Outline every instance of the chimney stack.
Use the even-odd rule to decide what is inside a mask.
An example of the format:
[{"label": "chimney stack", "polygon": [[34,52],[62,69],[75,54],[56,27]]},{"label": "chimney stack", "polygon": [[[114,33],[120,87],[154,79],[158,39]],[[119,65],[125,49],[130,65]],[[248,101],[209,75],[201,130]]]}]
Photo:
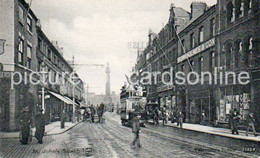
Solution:
[{"label": "chimney stack", "polygon": [[195,19],[197,18],[205,12],[207,8],[207,4],[204,2],[192,2],[191,7],[191,19]]}]

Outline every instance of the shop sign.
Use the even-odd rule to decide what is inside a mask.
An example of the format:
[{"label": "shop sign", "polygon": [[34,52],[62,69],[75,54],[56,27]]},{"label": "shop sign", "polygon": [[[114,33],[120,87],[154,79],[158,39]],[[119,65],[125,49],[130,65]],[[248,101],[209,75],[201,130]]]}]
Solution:
[{"label": "shop sign", "polygon": [[174,87],[174,85],[165,85],[157,87],[157,92],[161,92],[173,89]]},{"label": "shop sign", "polygon": [[178,56],[177,62],[179,63],[195,55],[200,53],[201,52],[202,52],[207,49],[211,47],[215,46],[215,38],[213,38],[211,39],[195,48],[183,55],[179,57]]}]

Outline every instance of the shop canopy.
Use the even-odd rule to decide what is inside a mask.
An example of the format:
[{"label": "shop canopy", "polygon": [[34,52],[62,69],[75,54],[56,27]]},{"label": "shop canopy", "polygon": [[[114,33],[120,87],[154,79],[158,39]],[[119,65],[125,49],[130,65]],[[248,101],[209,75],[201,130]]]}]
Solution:
[{"label": "shop canopy", "polygon": [[[73,105],[73,101],[67,97],[65,96],[63,96],[57,93],[50,91],[48,92],[51,94],[65,103],[71,105]],[[75,105],[79,105],[77,104],[75,103]]]},{"label": "shop canopy", "polygon": [[[73,104],[73,100],[72,100],[69,98],[65,96],[63,97],[65,98],[71,102],[71,104]],[[78,106],[79,104],[78,105],[75,101],[74,104]]]}]

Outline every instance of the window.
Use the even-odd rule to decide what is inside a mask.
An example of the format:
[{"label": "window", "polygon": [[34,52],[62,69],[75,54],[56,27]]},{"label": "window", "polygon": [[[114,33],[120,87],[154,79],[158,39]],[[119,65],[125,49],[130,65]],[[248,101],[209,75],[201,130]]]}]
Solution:
[{"label": "window", "polygon": [[18,57],[18,63],[23,65],[23,60],[24,46],[24,41],[20,36],[19,40],[19,44]]},{"label": "window", "polygon": [[213,19],[215,18],[211,19],[210,24],[210,33],[211,37],[214,36],[215,36],[216,31],[215,33],[216,29],[215,19]]},{"label": "window", "polygon": [[226,54],[226,68],[228,71],[231,67],[232,64],[233,66],[233,61],[231,56],[233,55],[233,51],[232,44],[230,43],[228,44],[227,44],[225,48]]},{"label": "window", "polygon": [[48,49],[48,58],[51,62],[51,57],[52,53],[50,49]]},{"label": "window", "polygon": [[252,9],[252,1],[254,0],[248,0],[248,8],[250,12]]},{"label": "window", "polygon": [[193,49],[195,46],[195,41],[194,34],[193,32],[190,36],[190,49]]},{"label": "window", "polygon": [[227,23],[229,23],[234,22],[235,18],[235,9],[234,4],[232,1],[228,3],[227,6]]},{"label": "window", "polygon": [[57,59],[55,55],[54,57],[54,64],[56,64],[56,59]]},{"label": "window", "polygon": [[215,65],[215,52],[212,52],[211,54],[210,65],[211,67],[210,66],[211,71],[214,71]]},{"label": "window", "polygon": [[194,65],[194,61],[191,60],[190,63],[189,68],[189,70],[191,73]]},{"label": "window", "polygon": [[241,41],[237,43],[237,48],[238,46],[237,53],[235,56],[235,65],[237,68],[240,67],[241,63],[241,56],[243,53],[243,45],[242,41]]},{"label": "window", "polygon": [[181,50],[182,54],[185,54],[186,50],[185,46],[185,42],[184,38],[181,42],[182,46],[181,44]]},{"label": "window", "polygon": [[23,25],[24,23],[24,11],[22,7],[20,5],[19,7],[18,12],[19,16],[18,14],[18,19]]},{"label": "window", "polygon": [[46,44],[43,44],[43,52],[46,56],[47,53],[46,51],[47,47]]},{"label": "window", "polygon": [[27,16],[27,30],[32,33],[32,18],[29,16]]},{"label": "window", "polygon": [[39,37],[38,39],[38,47],[41,51],[42,49],[42,41]]},{"label": "window", "polygon": [[203,57],[200,57],[199,59],[198,70],[200,74],[202,70],[204,65],[203,62],[204,61]]},{"label": "window", "polygon": [[244,16],[244,4],[243,0],[240,0],[239,3],[239,10],[238,14],[240,18]]},{"label": "window", "polygon": [[185,65],[183,65],[185,64],[181,65],[181,71],[184,72],[185,70]]},{"label": "window", "polygon": [[199,43],[202,43],[204,40],[204,36],[203,27],[200,27],[199,30]]},{"label": "window", "polygon": [[26,66],[30,69],[31,69],[31,64],[32,52],[32,48],[29,44],[27,47],[27,62]]}]

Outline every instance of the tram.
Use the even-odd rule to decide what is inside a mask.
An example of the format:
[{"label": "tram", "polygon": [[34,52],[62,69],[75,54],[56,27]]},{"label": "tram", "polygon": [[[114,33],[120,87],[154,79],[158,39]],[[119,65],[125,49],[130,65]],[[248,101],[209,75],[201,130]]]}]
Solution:
[{"label": "tram", "polygon": [[129,84],[128,88],[124,87],[121,89],[120,100],[120,107],[121,107],[120,111],[121,117],[121,121],[122,125],[130,126],[132,125],[131,121],[135,116],[139,115],[141,116],[140,121],[141,126],[144,126],[147,119],[147,114],[145,109],[146,103],[146,97],[143,97],[143,94],[134,87],[130,85]]}]

